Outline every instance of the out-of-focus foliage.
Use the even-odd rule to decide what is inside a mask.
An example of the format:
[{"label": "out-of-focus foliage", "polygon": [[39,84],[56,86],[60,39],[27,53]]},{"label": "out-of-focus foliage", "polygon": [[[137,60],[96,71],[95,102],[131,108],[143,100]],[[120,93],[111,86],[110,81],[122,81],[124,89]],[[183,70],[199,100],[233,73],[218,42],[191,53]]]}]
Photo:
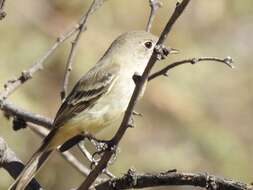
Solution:
[{"label": "out-of-focus foliage", "polygon": [[[179,170],[193,172],[208,172],[226,177],[230,177],[247,182],[252,182],[253,170],[253,99],[252,50],[253,39],[252,35],[253,27],[253,1],[249,0],[240,1],[236,0],[193,0],[174,28],[168,41],[169,45],[181,50],[181,54],[172,56],[166,60],[157,64],[157,69],[176,60],[201,56],[214,56],[225,57],[229,55],[234,58],[236,69],[232,70],[221,64],[201,63],[197,65],[188,65],[182,66],[170,72],[168,78],[162,77],[153,81],[149,84],[144,97],[138,105],[137,110],[144,114],[144,118],[136,118],[136,128],[128,130],[120,146],[121,150],[117,160],[111,167],[112,172],[120,176],[130,167],[142,172],[169,170],[175,168]],[[76,0],[68,1],[57,0],[37,1],[29,0],[23,1],[13,0],[6,2],[6,11],[8,15],[0,24],[0,87],[9,79],[19,75],[21,71],[28,67],[49,48],[57,37],[76,23],[80,16],[90,5],[91,1]],[[140,30],[145,28],[149,12],[148,0],[108,0],[91,18],[88,23],[88,29],[82,37],[75,61],[70,86],[100,58],[113,39],[123,32],[131,30]],[[18,105],[34,112],[53,117],[60,104],[59,92],[61,87],[66,60],[70,46],[69,42],[63,45],[46,63],[45,69],[24,85],[9,98]],[[66,189],[77,186],[84,178],[60,157],[55,155],[46,165],[37,177],[47,189]],[[27,129],[14,132],[11,128],[11,122],[0,116],[0,133],[22,160],[26,161],[38,147],[41,139]],[[175,0],[163,1],[164,7],[159,10],[152,29],[153,33],[159,34],[174,8]],[[5,171],[0,170],[0,189],[6,189],[12,180]]]}]

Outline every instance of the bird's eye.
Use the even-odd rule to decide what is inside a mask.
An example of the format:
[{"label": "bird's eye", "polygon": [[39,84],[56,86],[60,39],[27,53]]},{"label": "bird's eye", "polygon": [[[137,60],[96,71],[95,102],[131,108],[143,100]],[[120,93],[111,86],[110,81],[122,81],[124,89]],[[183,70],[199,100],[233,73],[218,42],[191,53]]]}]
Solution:
[{"label": "bird's eye", "polygon": [[149,49],[152,48],[152,44],[153,45],[151,41],[148,41],[144,43],[145,47]]}]

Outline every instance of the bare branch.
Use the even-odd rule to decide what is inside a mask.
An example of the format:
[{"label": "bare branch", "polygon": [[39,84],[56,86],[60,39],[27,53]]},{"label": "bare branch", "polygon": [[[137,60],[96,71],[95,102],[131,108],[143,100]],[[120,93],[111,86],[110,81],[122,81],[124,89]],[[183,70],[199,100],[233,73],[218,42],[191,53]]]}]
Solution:
[{"label": "bare branch", "polygon": [[[8,146],[4,139],[0,137],[0,167],[4,168],[14,179],[18,177],[19,173],[23,170],[24,166],[24,165],[20,159],[17,156]],[[28,184],[27,190],[42,190],[42,189],[39,183],[34,179]]]},{"label": "bare branch", "polygon": [[6,16],[7,15],[5,11],[4,10],[5,1],[7,0],[0,0],[0,20],[4,19]]},{"label": "bare branch", "polygon": [[72,44],[69,56],[67,62],[64,76],[63,85],[62,89],[60,93],[62,101],[63,101],[66,96],[68,84],[70,73],[71,72],[74,58],[77,48],[78,43],[80,39],[81,35],[84,30],[86,30],[86,24],[88,20],[88,17],[93,13],[100,7],[101,7],[105,0],[93,0],[93,1],[90,7],[85,15],[83,15],[79,23],[79,27],[78,32],[75,38],[72,42]]},{"label": "bare branch", "polygon": [[19,107],[18,107],[11,103],[7,101],[1,101],[0,99],[0,109],[4,111],[8,116],[14,116],[19,117],[28,122],[31,122],[35,124],[41,125],[48,128],[51,128],[52,124],[52,120],[38,114],[32,113],[25,110]]},{"label": "bare branch", "polygon": [[99,190],[113,190],[118,189],[116,190],[127,189],[135,189],[151,187],[164,186],[170,186],[174,185],[179,186],[193,186],[205,188],[209,190],[252,190],[253,186],[239,182],[236,182],[232,180],[219,178],[213,175],[204,174],[184,173],[179,173],[174,170],[166,172],[155,174],[136,174],[133,170],[129,170],[127,174],[120,178],[111,179],[107,181],[96,186],[94,189]]},{"label": "bare branch", "polygon": [[201,57],[199,58],[195,58],[187,59],[180,61],[175,62],[158,71],[154,73],[149,76],[148,81],[149,81],[159,76],[166,76],[168,75],[168,71],[177,66],[189,63],[191,64],[195,64],[199,62],[208,61],[223,63],[230,67],[231,68],[235,67],[232,65],[233,61],[231,57],[227,57],[224,59],[213,57]]},{"label": "bare branch", "polygon": [[151,9],[150,8],[150,13],[148,21],[146,28],[146,31],[149,32],[150,32],[152,25],[153,22],[157,11],[161,6],[162,8],[162,3],[158,0],[149,0],[149,4]]},{"label": "bare branch", "polygon": [[[128,124],[131,118],[131,117],[133,110],[143,86],[147,80],[150,72],[152,68],[157,60],[157,55],[156,51],[154,51],[149,61],[145,70],[138,83],[136,83],[136,86],[123,119],[121,124],[118,130],[115,135],[111,141],[113,145],[117,146],[128,127]],[[89,188],[101,172],[106,168],[109,161],[114,152],[113,148],[110,147],[110,148],[105,151],[101,159],[96,167],[91,171],[89,175],[80,186],[77,190],[85,190],[89,189]],[[191,0],[183,0],[181,3],[177,3],[176,9],[175,10],[170,18],[159,39],[157,43],[157,46],[159,46],[164,43],[164,42],[168,35],[171,30],[172,27],[190,1]]]}]

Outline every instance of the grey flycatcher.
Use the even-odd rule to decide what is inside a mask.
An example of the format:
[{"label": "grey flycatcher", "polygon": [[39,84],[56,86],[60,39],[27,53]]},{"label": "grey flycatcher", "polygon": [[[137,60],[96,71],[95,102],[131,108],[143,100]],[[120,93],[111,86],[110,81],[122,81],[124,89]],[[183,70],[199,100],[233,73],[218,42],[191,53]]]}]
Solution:
[{"label": "grey flycatcher", "polygon": [[112,125],[121,118],[127,107],[135,87],[135,84],[132,78],[135,73],[142,75],[143,72],[152,54],[153,50],[158,38],[150,33],[143,31],[132,31],[121,35],[114,41],[102,57],[76,84],[59,109],[55,117],[52,129],[38,150],[33,155],[19,176],[10,188],[10,189],[23,190],[32,179],[50,155],[61,145],[70,139],[78,135],[83,133],[95,135],[100,131],[105,128]]}]

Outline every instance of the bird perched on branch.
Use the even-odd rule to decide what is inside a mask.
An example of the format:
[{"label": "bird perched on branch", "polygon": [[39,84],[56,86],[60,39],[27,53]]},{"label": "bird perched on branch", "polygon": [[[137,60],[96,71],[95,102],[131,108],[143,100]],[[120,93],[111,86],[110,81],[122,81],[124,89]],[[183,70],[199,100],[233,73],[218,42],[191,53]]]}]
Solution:
[{"label": "bird perched on branch", "polygon": [[121,118],[127,107],[135,87],[133,79],[133,75],[137,74],[141,76],[151,56],[157,41],[157,37],[147,32],[141,31],[133,31],[121,35],[114,41],[102,57],[76,84],[65,100],[62,104],[57,113],[53,124],[53,128],[45,139],[40,147],[33,155],[19,176],[10,188],[12,190],[23,190],[29,183],[50,155],[60,146],[81,134],[88,134],[95,135],[105,128],[112,125]]}]

